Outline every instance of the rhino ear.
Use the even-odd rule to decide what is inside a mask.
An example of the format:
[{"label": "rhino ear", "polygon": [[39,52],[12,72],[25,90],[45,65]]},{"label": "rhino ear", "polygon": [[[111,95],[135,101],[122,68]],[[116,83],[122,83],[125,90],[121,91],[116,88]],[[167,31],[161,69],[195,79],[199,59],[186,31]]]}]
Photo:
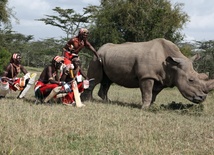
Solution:
[{"label": "rhino ear", "polygon": [[176,58],[169,56],[166,58],[166,62],[167,62],[172,65],[176,65],[180,64],[180,59],[178,58]]}]

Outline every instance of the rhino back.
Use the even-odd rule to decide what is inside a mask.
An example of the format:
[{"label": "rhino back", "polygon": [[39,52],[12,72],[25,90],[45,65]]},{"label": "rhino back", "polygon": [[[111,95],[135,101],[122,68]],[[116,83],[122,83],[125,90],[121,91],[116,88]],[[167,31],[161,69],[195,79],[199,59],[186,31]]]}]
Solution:
[{"label": "rhino back", "polygon": [[104,45],[99,49],[98,54],[102,57],[103,63],[103,67],[104,71],[110,80],[120,85],[127,87],[139,87],[139,79],[148,78],[152,78],[161,81],[165,76],[165,71],[164,66],[165,60],[167,56],[180,57],[185,57],[181,53],[176,45],[171,42],[164,39],[155,39],[155,40],[144,42],[131,43],[131,42],[120,44],[115,44],[109,43]]}]

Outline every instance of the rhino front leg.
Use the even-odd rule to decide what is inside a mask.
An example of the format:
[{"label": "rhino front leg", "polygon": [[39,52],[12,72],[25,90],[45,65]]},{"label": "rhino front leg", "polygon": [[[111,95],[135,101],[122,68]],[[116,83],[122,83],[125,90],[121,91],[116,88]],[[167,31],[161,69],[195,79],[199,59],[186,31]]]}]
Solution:
[{"label": "rhino front leg", "polygon": [[151,104],[152,104],[155,102],[157,95],[166,87],[159,82],[155,81],[154,82],[152,94],[152,99]]},{"label": "rhino front leg", "polygon": [[154,80],[152,79],[144,79],[140,81],[140,88],[142,96],[142,100],[143,106],[142,104],[142,109],[146,109],[147,108],[151,105],[152,101],[152,93],[154,82]]}]

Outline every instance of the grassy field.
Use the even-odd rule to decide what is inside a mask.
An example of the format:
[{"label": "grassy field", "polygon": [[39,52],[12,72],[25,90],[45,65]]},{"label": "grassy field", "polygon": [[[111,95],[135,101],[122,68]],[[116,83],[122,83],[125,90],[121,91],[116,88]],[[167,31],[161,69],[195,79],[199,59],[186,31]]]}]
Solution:
[{"label": "grassy field", "polygon": [[[15,99],[19,92],[14,92],[8,95],[6,99],[0,99],[0,154],[7,154],[22,155],[26,154],[45,155],[111,155],[187,155],[214,155],[214,93],[211,92],[204,103],[199,105],[194,104],[184,99],[176,89],[166,89],[160,93],[155,104],[148,110],[140,110],[141,100],[140,91],[137,89],[127,89],[113,84],[109,92],[109,96],[113,102],[104,104],[95,94],[95,102],[85,102],[86,106],[83,108],[77,108],[54,103],[52,104],[34,104],[34,94],[32,88],[25,99]],[[98,91],[96,87],[94,94]]]}]

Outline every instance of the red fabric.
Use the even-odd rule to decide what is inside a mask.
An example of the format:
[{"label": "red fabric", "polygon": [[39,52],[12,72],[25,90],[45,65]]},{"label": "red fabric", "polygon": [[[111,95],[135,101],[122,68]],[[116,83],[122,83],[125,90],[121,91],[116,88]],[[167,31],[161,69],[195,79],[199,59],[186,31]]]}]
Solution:
[{"label": "red fabric", "polygon": [[64,64],[67,65],[71,64],[71,62],[68,58],[64,57]]},{"label": "red fabric", "polygon": [[62,97],[62,100],[63,104],[72,104],[74,101],[74,93],[73,92],[69,92],[65,97]]},{"label": "red fabric", "polygon": [[[70,92],[64,97],[62,97],[62,100],[63,104],[71,104],[75,101],[74,96],[73,90],[72,92]],[[83,82],[79,82],[81,83],[78,83],[78,89],[81,94],[84,90],[83,86]]]},{"label": "red fabric", "polygon": [[44,86],[45,84],[43,82],[39,81],[38,80],[35,84],[34,90],[35,89],[38,87]]},{"label": "red fabric", "polygon": [[34,90],[36,89],[40,89],[40,92],[44,95],[42,96],[47,96],[50,92],[46,90],[51,90],[59,86],[58,84],[51,84],[47,83],[49,84],[44,84],[43,82],[39,81],[37,81],[35,85]]},{"label": "red fabric", "polygon": [[18,90],[17,89],[17,88],[14,87],[14,85],[9,84],[9,88],[14,91]]},{"label": "red fabric", "polygon": [[[70,92],[64,97],[62,97],[62,100],[63,104],[71,104],[75,101],[74,96],[73,90],[72,92]],[[70,59],[71,60],[73,56],[70,52],[66,51],[64,53],[64,64],[66,65],[70,65],[71,63]],[[81,94],[84,90],[83,86],[83,82],[79,82],[78,85],[78,89]],[[79,71],[78,74],[79,75],[81,75]]]},{"label": "red fabric", "polygon": [[[19,85],[21,78],[17,78],[19,79],[15,80],[13,85],[12,86],[9,82],[9,88],[13,90],[13,91],[17,91],[18,90],[15,86],[15,85]],[[23,90],[24,87],[20,87],[20,91]]]},{"label": "red fabric", "polygon": [[72,55],[73,54],[68,51],[64,51],[64,57],[71,60],[72,56]]},{"label": "red fabric", "polygon": [[78,83],[78,89],[81,94],[84,90],[83,86],[83,82],[79,82],[81,83]]},{"label": "red fabric", "polygon": [[72,53],[68,52],[70,51],[65,51],[64,54],[64,64],[66,65],[71,64],[71,60],[73,56]]}]

